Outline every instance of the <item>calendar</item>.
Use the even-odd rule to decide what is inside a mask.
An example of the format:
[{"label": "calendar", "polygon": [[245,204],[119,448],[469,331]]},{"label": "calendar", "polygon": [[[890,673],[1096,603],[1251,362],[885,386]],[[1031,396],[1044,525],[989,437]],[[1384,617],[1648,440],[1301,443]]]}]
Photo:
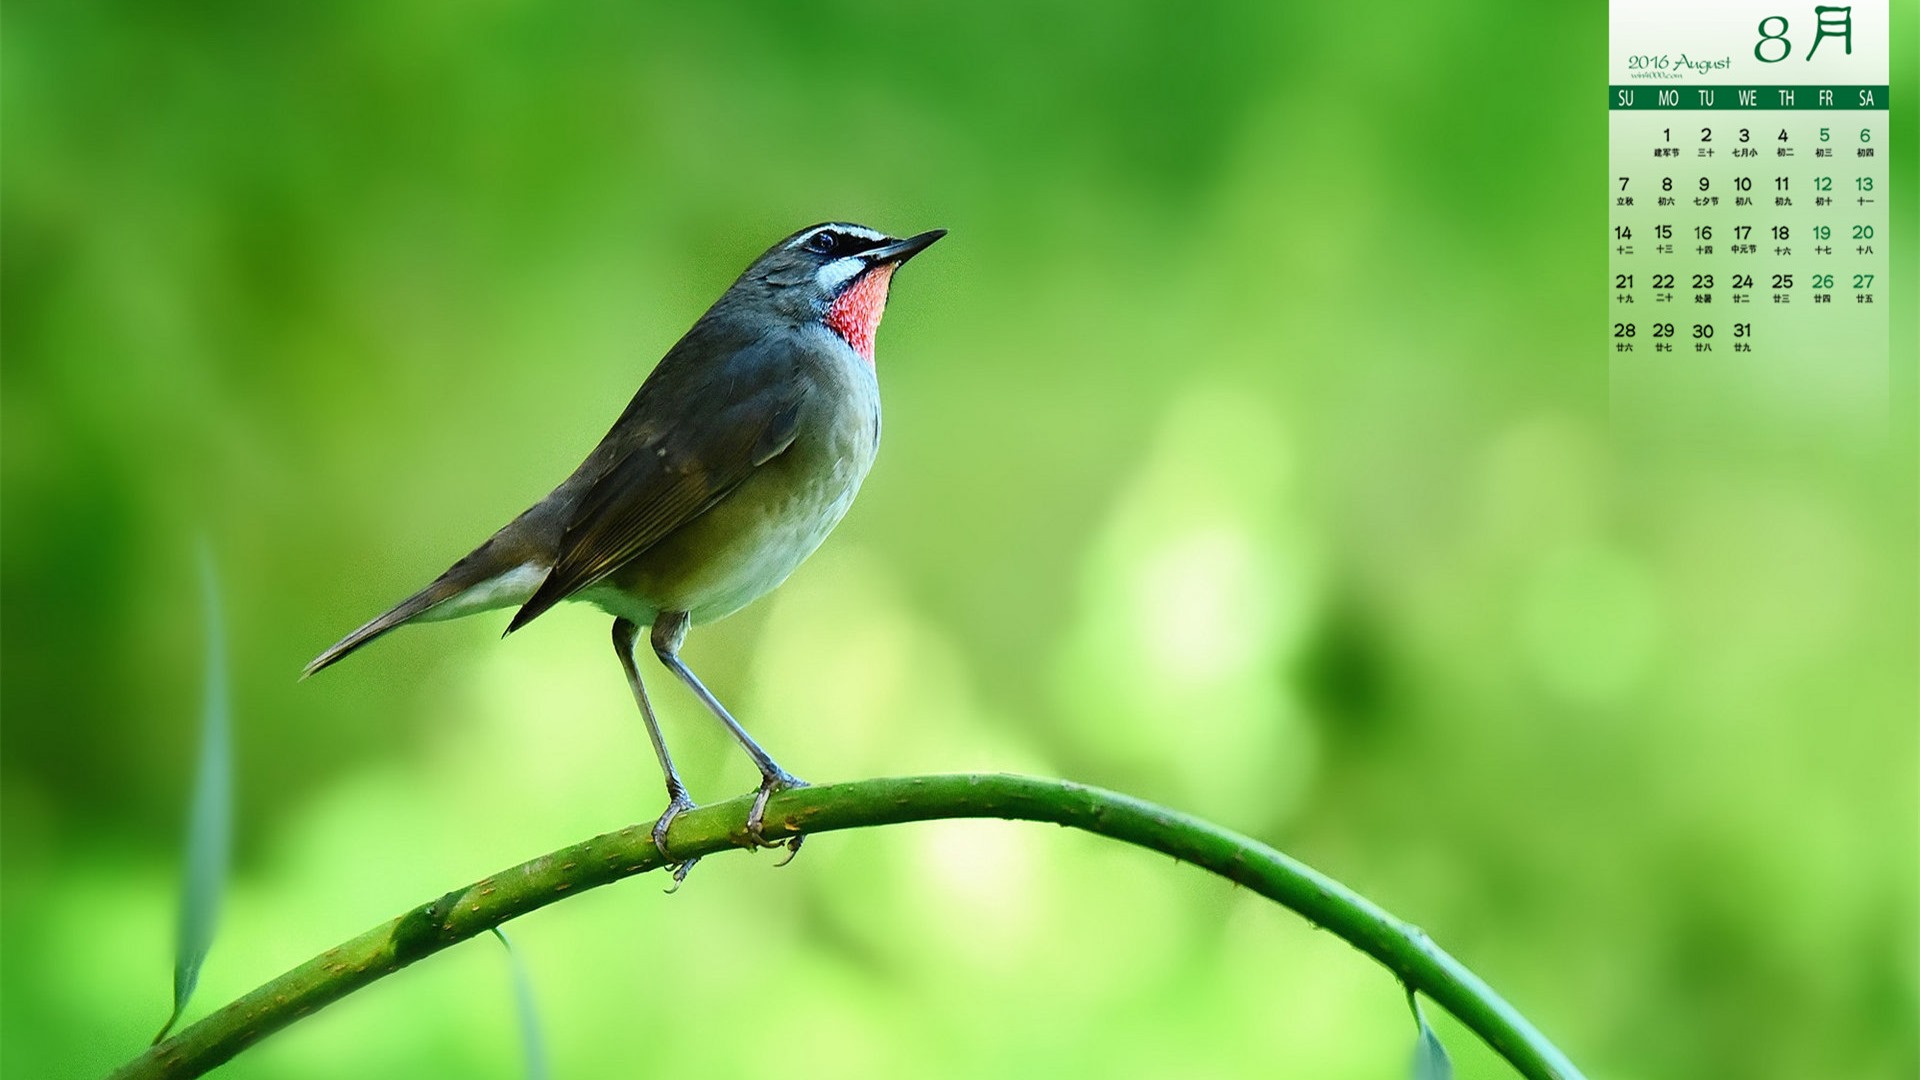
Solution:
[{"label": "calendar", "polygon": [[1890,356],[1888,274],[1889,21],[1887,0],[1836,5],[1802,0],[1613,0],[1610,10],[1608,343],[1615,418],[1699,425],[1743,421],[1836,431],[1880,430],[1886,415]]}]

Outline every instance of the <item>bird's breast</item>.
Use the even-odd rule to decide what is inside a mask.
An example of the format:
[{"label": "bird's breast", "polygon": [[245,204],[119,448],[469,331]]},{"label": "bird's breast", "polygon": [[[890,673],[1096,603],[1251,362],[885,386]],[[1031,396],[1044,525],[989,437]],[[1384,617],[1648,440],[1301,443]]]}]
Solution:
[{"label": "bird's breast", "polygon": [[697,624],[723,617],[777,587],[813,552],[846,514],[874,460],[880,432],[878,392],[870,370],[847,381],[824,377],[803,412],[791,447],[763,464],[711,508],[621,568],[584,597],[611,611],[632,618],[649,619],[660,611],[687,610]]}]

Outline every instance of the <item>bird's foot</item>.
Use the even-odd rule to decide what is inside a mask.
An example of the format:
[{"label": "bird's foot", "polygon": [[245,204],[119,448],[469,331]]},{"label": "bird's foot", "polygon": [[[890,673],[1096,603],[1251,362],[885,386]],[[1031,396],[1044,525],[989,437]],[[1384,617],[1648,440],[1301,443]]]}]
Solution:
[{"label": "bird's foot", "polygon": [[664,891],[671,893],[676,891],[698,860],[698,856],[676,863],[672,861],[667,849],[666,839],[671,822],[681,813],[694,808],[694,804],[684,789],[670,789],[670,803],[654,824],[651,835],[656,847],[672,873],[673,885]]},{"label": "bird's foot", "polygon": [[[778,769],[763,774],[763,781],[756,795],[746,822],[746,832],[757,845],[763,847],[776,847],[782,844],[768,842],[762,834],[767,803],[771,795],[779,791],[810,786],[807,782],[784,771]],[[783,866],[792,859],[799,849],[804,838],[796,834],[784,843],[789,853],[778,865]]]}]

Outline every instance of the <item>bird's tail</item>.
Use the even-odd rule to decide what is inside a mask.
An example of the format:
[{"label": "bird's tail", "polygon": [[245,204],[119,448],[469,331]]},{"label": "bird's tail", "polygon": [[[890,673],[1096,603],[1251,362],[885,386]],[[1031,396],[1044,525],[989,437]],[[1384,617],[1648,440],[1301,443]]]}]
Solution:
[{"label": "bird's tail", "polygon": [[515,558],[510,545],[497,536],[447,570],[427,586],[339,640],[308,663],[301,673],[302,680],[320,671],[396,627],[414,621],[436,621],[523,603],[532,595],[551,568],[537,560]]}]

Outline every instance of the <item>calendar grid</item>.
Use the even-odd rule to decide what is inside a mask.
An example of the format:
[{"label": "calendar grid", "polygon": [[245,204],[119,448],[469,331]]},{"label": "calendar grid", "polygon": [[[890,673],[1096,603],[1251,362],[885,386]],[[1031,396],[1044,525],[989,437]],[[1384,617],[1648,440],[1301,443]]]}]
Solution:
[{"label": "calendar grid", "polygon": [[[1608,332],[1616,420],[1665,414],[1688,422],[1739,415],[1853,426],[1885,415],[1888,371],[1888,91],[1884,36],[1876,55],[1868,31],[1885,26],[1885,7],[1820,8],[1819,22],[1776,14],[1773,0],[1686,2],[1676,8],[1633,1],[1614,4],[1609,113]],[[1787,84],[1774,77],[1790,63],[1808,68],[1820,81]],[[1654,52],[1644,45],[1684,33],[1685,50]]]}]

